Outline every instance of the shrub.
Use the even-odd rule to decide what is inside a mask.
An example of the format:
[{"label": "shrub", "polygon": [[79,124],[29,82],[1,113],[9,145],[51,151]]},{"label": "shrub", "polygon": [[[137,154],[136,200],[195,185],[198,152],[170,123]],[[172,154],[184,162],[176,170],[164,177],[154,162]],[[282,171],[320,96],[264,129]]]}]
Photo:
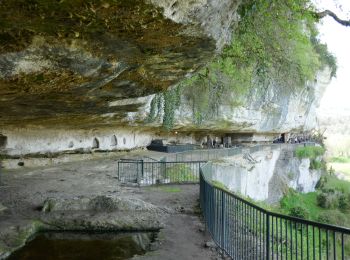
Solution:
[{"label": "shrub", "polygon": [[317,205],[323,208],[328,208],[328,205],[327,194],[322,192],[323,193],[318,194],[317,197]]},{"label": "shrub", "polygon": [[327,190],[329,191],[324,191],[321,193],[317,195],[317,205],[323,208],[329,209],[332,208],[338,208],[338,202],[339,194],[338,192],[334,192],[334,190]]},{"label": "shrub", "polygon": [[328,181],[328,179],[326,175],[323,175],[319,180],[316,185],[316,189],[323,189],[326,185],[326,184]]},{"label": "shrub", "polygon": [[305,208],[301,206],[296,206],[291,208],[290,207],[289,214],[290,216],[299,217],[297,218],[307,219],[309,215],[309,211]]},{"label": "shrub", "polygon": [[333,157],[328,161],[335,163],[350,163],[350,158],[346,157]]},{"label": "shrub", "polygon": [[350,202],[348,197],[344,194],[340,194],[338,197],[338,206],[340,210],[345,211],[349,209],[350,207]]},{"label": "shrub", "polygon": [[296,155],[299,159],[304,158],[316,159],[319,156],[323,155],[325,152],[325,148],[318,146],[307,146],[303,147],[298,147],[296,150]]},{"label": "shrub", "polygon": [[326,165],[324,161],[322,161],[324,160],[320,161],[316,159],[311,159],[310,164],[310,169],[316,170],[325,169],[326,169]]},{"label": "shrub", "polygon": [[331,222],[330,216],[326,213],[322,213],[318,216],[317,221],[323,223],[330,224]]},{"label": "shrub", "polygon": [[317,221],[323,223],[336,225],[343,226],[347,226],[348,224],[348,220],[346,216],[342,213],[336,210],[331,210],[333,211],[329,211],[320,213],[317,219]]}]

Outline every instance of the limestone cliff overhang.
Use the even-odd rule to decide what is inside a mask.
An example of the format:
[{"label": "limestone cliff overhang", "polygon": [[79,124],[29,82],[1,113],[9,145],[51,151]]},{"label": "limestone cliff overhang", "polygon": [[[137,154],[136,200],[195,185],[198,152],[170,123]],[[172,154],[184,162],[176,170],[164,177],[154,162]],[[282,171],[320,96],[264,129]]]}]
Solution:
[{"label": "limestone cliff overhang", "polygon": [[127,113],[137,110],[137,105],[109,106],[109,102],[129,98],[144,96],[163,90],[176,83],[188,74],[196,71],[211,59],[231,38],[231,27],[236,19],[236,10],[240,1],[224,0],[217,1],[199,0],[192,1],[182,0],[147,0],[63,1],[50,0],[20,1],[3,0],[0,6],[1,23],[0,32],[0,126],[22,126],[27,124],[44,125],[52,124],[65,125],[74,124],[87,127],[91,125],[112,125],[99,115],[115,113],[114,123],[120,121]]}]

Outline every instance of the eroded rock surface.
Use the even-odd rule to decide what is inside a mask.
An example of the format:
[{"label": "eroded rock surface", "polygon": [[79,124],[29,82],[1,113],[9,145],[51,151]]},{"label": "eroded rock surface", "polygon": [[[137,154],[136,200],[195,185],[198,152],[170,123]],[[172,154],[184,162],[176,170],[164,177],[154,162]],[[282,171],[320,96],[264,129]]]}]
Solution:
[{"label": "eroded rock surface", "polygon": [[322,170],[310,169],[310,159],[306,158],[302,159],[297,158],[294,154],[296,145],[288,145],[280,147],[278,146],[272,147],[267,147],[259,151],[250,153],[248,150],[239,155],[225,158],[213,163],[213,175],[208,174],[208,178],[224,184],[229,189],[235,192],[259,201],[266,201],[270,203],[275,203],[279,201],[287,191],[291,188],[297,191],[306,193],[315,191],[316,185],[322,174]]},{"label": "eroded rock surface", "polygon": [[5,0],[0,7],[0,13],[2,20],[0,27],[0,115],[1,121],[0,126],[34,124],[46,125],[53,122],[75,126],[92,122],[97,126],[96,117],[103,124],[102,114],[115,113],[114,122],[120,122],[127,112],[137,111],[138,105],[134,104],[129,105],[109,106],[110,101],[143,96],[166,89],[183,78],[186,74],[194,72],[214,56],[216,51],[231,39],[231,27],[236,20],[236,10],[240,1],[212,1],[206,0],[184,1],[148,1],[144,0],[68,1],[42,0],[30,1],[13,1]]}]

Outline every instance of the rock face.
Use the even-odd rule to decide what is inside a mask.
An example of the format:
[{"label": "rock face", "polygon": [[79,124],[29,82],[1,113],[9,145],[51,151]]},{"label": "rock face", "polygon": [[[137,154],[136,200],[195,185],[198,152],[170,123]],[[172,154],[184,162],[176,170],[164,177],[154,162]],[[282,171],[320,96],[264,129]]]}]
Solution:
[{"label": "rock face", "polygon": [[3,22],[0,26],[0,115],[1,119],[0,126],[35,124],[45,125],[58,124],[69,126],[85,126],[103,124],[102,114],[114,113],[114,122],[120,122],[127,112],[137,111],[138,104],[109,106],[110,101],[143,96],[166,89],[180,80],[187,74],[194,72],[215,55],[215,51],[220,48],[231,39],[231,26],[236,20],[236,10],[240,1],[229,0],[219,1],[206,0],[184,1],[113,0],[99,1],[74,1],[38,0],[30,2],[5,0],[0,7],[0,12]]},{"label": "rock face", "polygon": [[[242,104],[234,107],[227,105],[220,106],[216,119],[204,121],[202,125],[196,125],[193,121],[194,116],[190,102],[185,96],[181,96],[181,105],[175,112],[175,123],[174,127],[178,133],[162,131],[162,112],[155,122],[150,123],[148,119],[151,109],[151,102],[155,95],[109,102],[109,107],[139,107],[134,111],[128,111],[119,121],[115,117],[117,113],[109,113],[89,118],[96,120],[96,124],[89,128],[89,124],[81,123],[83,129],[67,128],[67,126],[58,126],[54,129],[50,126],[45,127],[41,126],[21,127],[14,128],[8,126],[1,129],[7,140],[4,150],[8,155],[22,155],[36,153],[71,151],[80,150],[84,151],[97,150],[124,150],[147,146],[152,140],[162,138],[186,143],[199,144],[207,132],[214,131],[226,133],[254,133],[273,134],[294,131],[301,131],[316,128],[316,111],[324,91],[330,80],[330,70],[327,68],[319,73],[316,82],[310,83],[308,87],[297,93],[285,93],[277,86],[270,86],[264,95],[252,94],[248,96]],[[201,132],[205,132],[200,136],[193,134],[187,132]],[[73,125],[77,121],[72,121]],[[50,120],[46,121],[54,123]],[[260,140],[269,141],[264,139]]]},{"label": "rock face", "polygon": [[314,191],[321,174],[321,170],[310,170],[310,159],[299,159],[294,156],[294,150],[295,146],[283,146],[283,148],[276,147],[272,149],[267,149],[249,154],[247,153],[224,159],[221,161],[213,163],[213,172],[211,179],[219,182],[223,184],[229,189],[233,191],[256,200],[262,201],[266,201],[270,203],[275,203],[279,201],[283,195],[290,188],[306,193]]},{"label": "rock face", "polygon": [[[214,57],[232,38],[231,32],[238,20],[237,10],[241,0],[139,0],[73,1],[37,0],[30,2],[5,0],[0,7],[0,12],[3,22],[0,27],[0,153],[18,156],[36,153],[57,153],[65,151],[122,150],[147,146],[153,138],[163,138],[184,142],[201,144],[201,138],[209,132],[232,133],[266,133],[271,134],[312,129],[316,123],[315,111],[325,88],[329,82],[331,72],[327,68],[319,73],[316,79],[301,90],[287,93],[282,86],[270,85],[261,94],[256,87],[237,105],[229,105],[237,97],[228,95],[226,102],[220,105],[216,117],[205,121],[200,125],[194,123],[195,114],[191,101],[182,94],[180,106],[175,110],[174,132],[167,132],[161,127],[164,114],[160,113],[154,123],[149,121],[154,94],[172,87],[185,77],[195,72]],[[198,137],[188,132],[205,133]]]},{"label": "rock face", "polygon": [[[309,82],[305,88],[293,91],[284,89],[283,86],[273,85],[269,85],[262,93],[259,87],[252,89],[252,92],[245,96],[239,105],[221,105],[214,119],[206,121],[199,128],[221,131],[229,131],[255,133],[281,133],[295,131],[300,131],[314,129],[316,126],[316,109],[319,107],[320,101],[326,88],[329,84],[331,79],[331,70],[326,66],[323,71],[319,71],[314,82]],[[194,115],[191,106],[192,104],[184,99],[176,115],[176,126],[180,128],[198,128],[193,122]],[[235,102],[235,97],[233,93],[232,96],[228,97],[225,103]]]}]

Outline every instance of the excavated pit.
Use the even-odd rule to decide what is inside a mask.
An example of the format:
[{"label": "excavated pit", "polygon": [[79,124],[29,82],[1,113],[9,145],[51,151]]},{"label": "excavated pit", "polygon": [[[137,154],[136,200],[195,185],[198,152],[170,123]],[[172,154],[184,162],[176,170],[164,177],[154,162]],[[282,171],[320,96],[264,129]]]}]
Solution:
[{"label": "excavated pit", "polygon": [[9,260],[23,259],[30,260],[44,259],[49,260],[78,259],[92,260],[99,259],[111,260],[124,259],[129,259],[136,255],[142,255],[150,250],[154,250],[154,242],[157,237],[157,233],[123,233],[117,234],[109,233],[99,234],[77,233],[39,233],[23,247],[12,254],[8,259]]}]

